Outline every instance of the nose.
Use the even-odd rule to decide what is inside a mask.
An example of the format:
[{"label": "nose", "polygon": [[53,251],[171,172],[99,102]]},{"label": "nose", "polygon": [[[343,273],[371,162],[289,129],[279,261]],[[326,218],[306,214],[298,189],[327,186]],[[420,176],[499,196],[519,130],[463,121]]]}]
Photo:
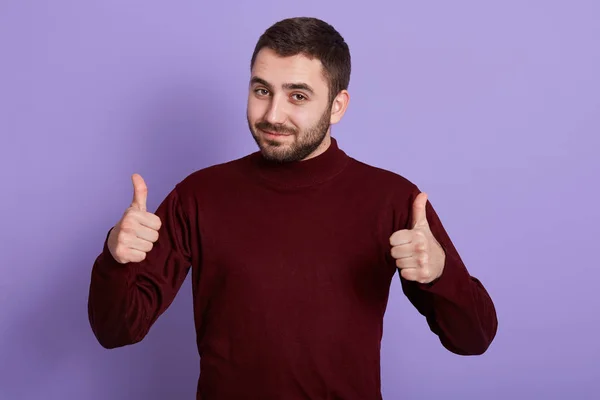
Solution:
[{"label": "nose", "polygon": [[283,99],[277,96],[273,96],[270,103],[265,116],[265,120],[273,125],[282,124],[286,121],[285,105]]}]

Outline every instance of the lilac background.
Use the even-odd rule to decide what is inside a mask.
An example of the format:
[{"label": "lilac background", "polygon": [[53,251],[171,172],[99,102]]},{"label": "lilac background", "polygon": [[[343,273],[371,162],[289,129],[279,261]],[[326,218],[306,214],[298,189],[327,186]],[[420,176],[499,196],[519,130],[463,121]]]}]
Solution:
[{"label": "lilac background", "polygon": [[4,0],[0,1],[0,247],[0,399],[193,399],[199,367],[193,327],[189,279],[173,304],[142,343],[109,352],[95,341],[87,321],[86,307],[90,270],[110,226],[116,222],[132,197],[130,174],[139,171],[149,184],[149,206],[154,209],[173,185],[194,170],[257,150],[246,127],[245,110],[249,59],[257,37],[272,23],[287,16],[313,15],[333,23],[350,43],[353,59],[350,110],[334,132],[344,150],[360,160],[403,174],[428,192],[471,272],[483,281],[496,303],[500,322],[498,336],[489,351],[481,357],[458,357],[445,351],[401,293],[395,279],[387,313],[382,355],[383,394],[386,399],[592,399],[600,373],[598,273],[600,62],[600,7],[598,1],[464,1],[392,2],[305,1],[296,3],[171,0],[36,1]]}]

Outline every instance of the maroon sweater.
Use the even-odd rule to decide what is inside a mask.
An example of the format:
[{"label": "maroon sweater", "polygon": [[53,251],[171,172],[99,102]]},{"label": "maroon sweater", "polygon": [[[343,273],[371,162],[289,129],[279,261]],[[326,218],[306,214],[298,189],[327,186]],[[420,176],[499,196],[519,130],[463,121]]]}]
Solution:
[{"label": "maroon sweater", "polygon": [[159,240],[143,262],[121,265],[112,258],[106,245],[94,264],[89,295],[89,319],[100,345],[110,349],[142,341],[157,318],[168,308],[191,268],[197,344],[201,362],[197,399],[210,400],[239,399],[311,399],[380,400],[380,345],[390,284],[395,275],[401,280],[403,291],[447,350],[462,355],[482,354],[496,335],[497,321],[494,305],[481,283],[469,274],[430,203],[426,213],[433,233],[447,253],[444,274],[432,284],[419,284],[401,279],[390,252],[389,237],[397,230],[409,228],[412,201],[420,190],[400,175],[362,163],[342,152],[334,138],[327,152],[310,160],[282,165],[266,162],[258,152],[237,160],[196,171],[178,184],[155,211],[162,222]]}]

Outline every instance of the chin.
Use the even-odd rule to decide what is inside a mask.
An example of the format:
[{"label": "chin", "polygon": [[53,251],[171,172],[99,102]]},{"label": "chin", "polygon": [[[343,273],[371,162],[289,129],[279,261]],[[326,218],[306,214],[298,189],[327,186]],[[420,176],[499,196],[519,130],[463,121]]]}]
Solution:
[{"label": "chin", "polygon": [[268,145],[265,147],[261,147],[261,152],[263,156],[267,159],[271,161],[283,162],[292,161],[288,159],[289,157],[288,152],[284,151],[278,151],[281,150],[285,150],[280,147],[269,147]]},{"label": "chin", "polygon": [[276,143],[272,144],[269,140],[269,142],[265,144],[261,144],[260,149],[262,156],[269,160],[281,163],[289,162],[298,161],[298,155],[293,150],[289,144]]}]

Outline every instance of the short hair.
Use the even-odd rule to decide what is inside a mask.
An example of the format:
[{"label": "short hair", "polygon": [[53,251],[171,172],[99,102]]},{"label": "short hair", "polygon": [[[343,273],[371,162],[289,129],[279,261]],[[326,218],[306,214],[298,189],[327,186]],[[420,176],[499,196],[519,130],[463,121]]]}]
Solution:
[{"label": "short hair", "polygon": [[331,25],[319,19],[310,17],[297,17],[284,19],[274,24],[263,33],[258,40],[252,56],[250,68],[254,66],[257,55],[262,48],[269,48],[282,57],[286,57],[300,54],[312,59],[316,58],[322,63],[324,76],[329,84],[329,98],[331,103],[341,90],[347,90],[350,81],[351,67],[351,58],[348,45],[336,29]]}]

